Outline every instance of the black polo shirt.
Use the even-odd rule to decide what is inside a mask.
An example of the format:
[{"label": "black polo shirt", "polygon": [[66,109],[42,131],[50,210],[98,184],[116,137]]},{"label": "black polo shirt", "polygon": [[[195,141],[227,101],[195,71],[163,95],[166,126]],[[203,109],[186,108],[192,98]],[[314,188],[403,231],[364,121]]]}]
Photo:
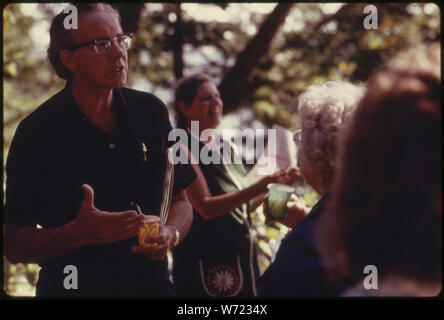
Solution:
[{"label": "black polo shirt", "polygon": [[[63,90],[44,103],[19,124],[8,155],[5,215],[5,223],[15,223],[26,226],[40,225],[44,228],[53,228],[64,225],[74,219],[78,212],[83,198],[82,184],[89,184],[94,190],[94,204],[99,210],[112,211],[134,210],[137,203],[145,214],[159,214],[165,169],[165,149],[175,142],[168,142],[168,133],[172,129],[165,105],[154,95],[126,88],[113,91],[113,107],[117,115],[116,134],[112,137],[106,134],[84,115],[77,107],[68,84]],[[167,262],[151,260],[142,255],[131,253],[130,248],[138,243],[135,238],[110,244],[101,244],[85,246],[42,263],[37,288],[37,296],[92,296],[109,297],[168,296]],[[174,194],[180,192],[194,180],[195,174],[190,165],[175,165]],[[66,265],[75,265],[78,271],[78,290],[66,290],[62,284],[66,275],[62,272]],[[144,155],[143,143],[147,150]]]}]

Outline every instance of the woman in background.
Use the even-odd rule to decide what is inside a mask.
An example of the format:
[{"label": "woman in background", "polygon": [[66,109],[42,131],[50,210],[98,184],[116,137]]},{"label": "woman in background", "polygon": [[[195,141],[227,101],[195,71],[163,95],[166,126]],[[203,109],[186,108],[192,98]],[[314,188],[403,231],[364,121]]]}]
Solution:
[{"label": "woman in background", "polygon": [[[232,296],[252,297],[257,295],[256,282],[258,270],[254,241],[250,231],[249,201],[266,192],[268,183],[285,182],[286,179],[294,180],[299,176],[296,170],[283,170],[269,176],[265,176],[251,186],[245,181],[246,171],[234,145],[220,139],[214,130],[219,124],[222,117],[223,105],[218,89],[210,78],[200,73],[180,80],[175,91],[175,104],[178,115],[178,127],[186,130],[188,138],[188,146],[198,145],[197,154],[189,154],[190,159],[200,160],[198,164],[192,164],[198,178],[185,190],[194,210],[193,224],[185,240],[173,250],[174,272],[174,282],[178,296],[192,296],[196,297],[211,296],[215,297]],[[212,128],[212,137],[218,141],[200,141],[199,137],[203,131]],[[212,158],[216,157],[220,163],[203,164],[201,154],[208,154]],[[191,132],[191,121],[198,121],[199,132]],[[227,150],[232,157],[227,158]]]}]

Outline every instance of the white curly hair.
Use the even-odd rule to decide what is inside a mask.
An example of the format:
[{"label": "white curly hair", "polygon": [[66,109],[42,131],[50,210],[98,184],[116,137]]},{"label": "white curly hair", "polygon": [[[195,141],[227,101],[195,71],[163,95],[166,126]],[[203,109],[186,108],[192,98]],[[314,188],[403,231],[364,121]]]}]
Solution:
[{"label": "white curly hair", "polygon": [[299,148],[304,153],[309,163],[321,179],[321,183],[320,187],[323,192],[328,192],[335,173],[338,135],[348,123],[353,111],[362,97],[365,91],[363,87],[344,82],[329,81],[319,85],[311,85],[299,96],[298,101],[299,117],[301,124],[302,133]]}]

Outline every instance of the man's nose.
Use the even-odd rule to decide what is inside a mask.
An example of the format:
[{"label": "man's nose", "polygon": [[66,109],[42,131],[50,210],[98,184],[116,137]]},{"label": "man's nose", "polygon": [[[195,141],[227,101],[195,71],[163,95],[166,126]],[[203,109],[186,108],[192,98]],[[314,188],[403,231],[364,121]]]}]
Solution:
[{"label": "man's nose", "polygon": [[223,103],[220,97],[216,96],[213,96],[212,98],[212,102],[219,105],[222,105]]},{"label": "man's nose", "polygon": [[126,55],[126,49],[122,49],[118,44],[117,40],[115,38],[112,42],[112,45],[111,52],[113,56],[122,57]]}]

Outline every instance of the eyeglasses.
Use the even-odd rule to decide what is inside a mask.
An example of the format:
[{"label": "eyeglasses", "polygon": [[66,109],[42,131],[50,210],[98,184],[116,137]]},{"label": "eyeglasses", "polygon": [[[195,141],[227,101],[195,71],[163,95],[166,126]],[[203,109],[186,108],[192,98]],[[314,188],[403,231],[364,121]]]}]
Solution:
[{"label": "eyeglasses", "polygon": [[293,135],[293,139],[295,143],[300,143],[301,141],[302,130],[300,129],[295,131],[294,131]]},{"label": "eyeglasses", "polygon": [[133,33],[125,33],[117,36],[112,39],[106,38],[98,39],[83,43],[73,45],[69,50],[76,50],[76,49],[90,45],[93,45],[95,50],[97,54],[105,54],[110,52],[114,42],[116,42],[118,47],[124,50],[128,50],[131,46]]}]

